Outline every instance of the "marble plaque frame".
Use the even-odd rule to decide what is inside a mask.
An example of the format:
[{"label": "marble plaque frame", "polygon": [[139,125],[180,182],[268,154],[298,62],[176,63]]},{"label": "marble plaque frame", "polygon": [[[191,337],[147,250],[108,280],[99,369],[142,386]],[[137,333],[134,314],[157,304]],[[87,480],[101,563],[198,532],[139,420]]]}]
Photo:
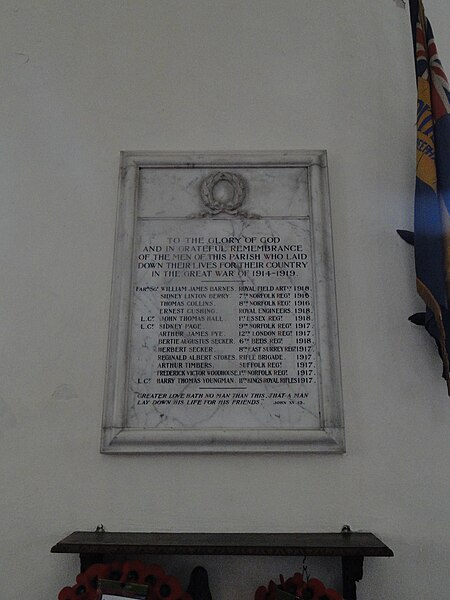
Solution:
[{"label": "marble plaque frame", "polygon": [[[161,153],[151,152],[122,152],[121,156],[110,318],[101,444],[101,453],[142,453],[181,452],[185,453],[314,452],[344,453],[345,446],[333,257],[327,159],[325,150],[297,150],[293,151],[224,153],[218,152]],[[235,168],[257,168],[267,170],[286,167],[301,168],[306,171],[313,261],[313,284],[315,293],[316,335],[320,368],[318,373],[320,393],[320,425],[314,428],[257,429],[221,428],[211,429],[193,428],[179,429],[127,426],[127,399],[130,353],[130,336],[132,304],[133,266],[139,191],[142,170],[194,168],[229,171]]]}]

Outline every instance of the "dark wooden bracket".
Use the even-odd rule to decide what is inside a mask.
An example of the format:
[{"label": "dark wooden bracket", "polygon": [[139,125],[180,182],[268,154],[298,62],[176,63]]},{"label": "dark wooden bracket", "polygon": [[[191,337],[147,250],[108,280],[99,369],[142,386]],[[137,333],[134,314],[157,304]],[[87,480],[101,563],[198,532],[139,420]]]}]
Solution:
[{"label": "dark wooden bracket", "polygon": [[342,561],[343,594],[345,600],[357,600],[356,587],[356,582],[361,580],[363,576],[363,563],[364,557],[343,556]]}]

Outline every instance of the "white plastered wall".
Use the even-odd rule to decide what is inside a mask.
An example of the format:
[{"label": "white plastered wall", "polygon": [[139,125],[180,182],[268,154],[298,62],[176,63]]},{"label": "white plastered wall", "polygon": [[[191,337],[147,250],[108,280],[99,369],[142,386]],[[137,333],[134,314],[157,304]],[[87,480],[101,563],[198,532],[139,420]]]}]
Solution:
[{"label": "white plastered wall", "polygon": [[[73,583],[79,565],[76,556],[49,555],[50,546],[74,529],[93,529],[100,521],[110,530],[163,531],[337,531],[344,523],[376,533],[395,550],[395,559],[366,559],[364,580],[358,585],[360,600],[380,598],[442,597],[449,585],[450,405],[433,341],[406,318],[423,307],[415,294],[412,250],[396,235],[395,228],[411,228],[414,185],[415,87],[408,13],[395,0],[3,0],[0,36],[2,62],[0,94],[0,326],[2,344],[0,366],[0,571],[3,575],[0,599],[55,598],[61,586]],[[329,159],[347,442],[346,456],[103,456],[99,451],[119,158],[119,150],[271,150],[326,147]],[[252,599],[252,590],[280,573],[291,574],[301,561],[206,559],[215,600]],[[450,68],[450,6],[446,0],[427,0],[443,62]],[[165,569],[183,578],[198,560],[164,558]],[[325,578],[329,563],[318,565]]]}]

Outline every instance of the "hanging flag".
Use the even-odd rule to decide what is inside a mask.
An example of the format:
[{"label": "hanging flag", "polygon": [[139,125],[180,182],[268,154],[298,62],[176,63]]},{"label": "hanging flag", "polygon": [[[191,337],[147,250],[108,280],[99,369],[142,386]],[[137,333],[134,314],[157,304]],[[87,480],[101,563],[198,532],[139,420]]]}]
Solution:
[{"label": "hanging flag", "polygon": [[[406,240],[414,244],[417,291],[426,304],[425,315],[413,315],[410,319],[416,323],[422,323],[435,340],[443,363],[443,376],[446,380],[449,396],[450,390],[449,358],[450,354],[450,149],[450,91],[448,82],[437,54],[437,50],[431,26],[425,16],[422,0],[409,0],[417,82],[417,136],[416,181],[414,221],[414,236]],[[404,239],[408,237],[407,232],[399,232]]]}]

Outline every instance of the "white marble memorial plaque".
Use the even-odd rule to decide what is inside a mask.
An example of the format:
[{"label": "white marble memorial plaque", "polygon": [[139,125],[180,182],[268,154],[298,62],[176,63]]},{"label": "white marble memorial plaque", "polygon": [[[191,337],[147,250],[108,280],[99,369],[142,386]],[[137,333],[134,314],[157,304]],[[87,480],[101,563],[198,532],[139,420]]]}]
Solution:
[{"label": "white marble memorial plaque", "polygon": [[102,452],[205,452],[344,451],[344,438],[326,154],[320,150],[275,153],[195,154],[123,153],[115,254],[102,443]]}]

